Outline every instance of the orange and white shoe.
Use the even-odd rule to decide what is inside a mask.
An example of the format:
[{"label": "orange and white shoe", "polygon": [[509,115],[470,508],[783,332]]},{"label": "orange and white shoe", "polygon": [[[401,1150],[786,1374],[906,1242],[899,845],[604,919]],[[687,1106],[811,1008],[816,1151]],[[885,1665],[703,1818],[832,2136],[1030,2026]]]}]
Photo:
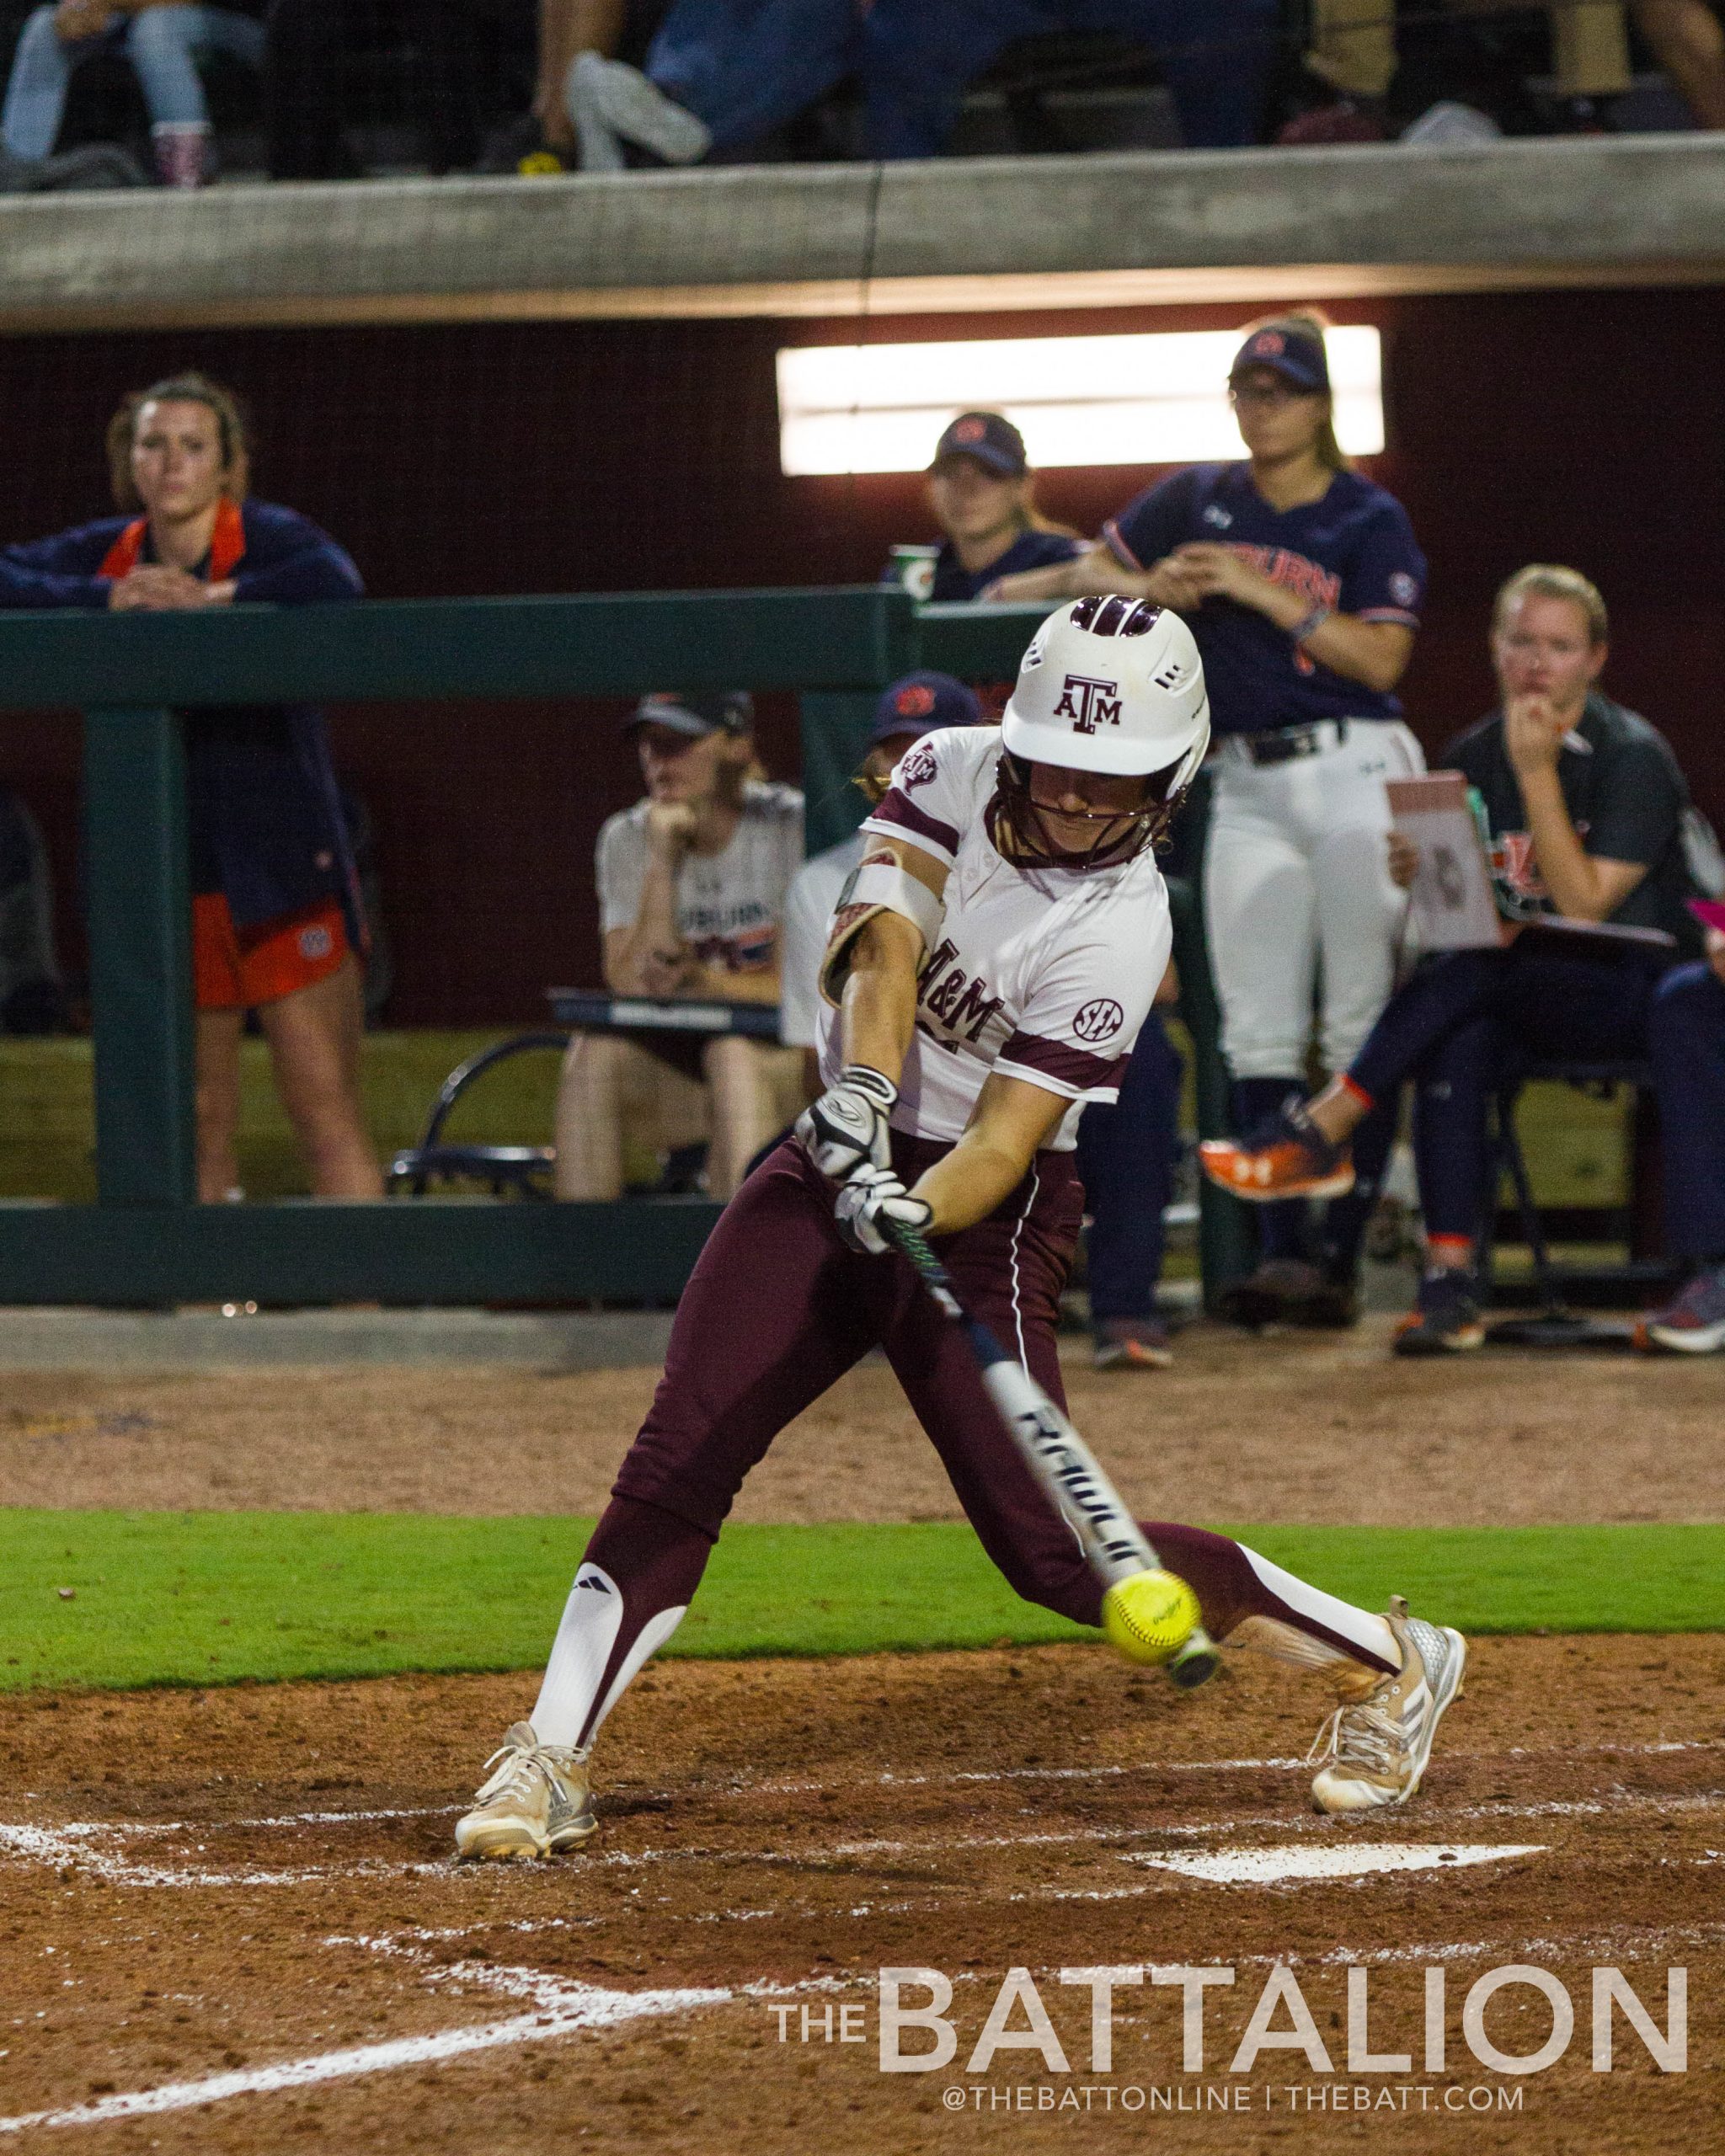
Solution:
[{"label": "orange and white shoe", "polygon": [[1327,1198],[1345,1195],[1354,1185],[1354,1171],[1347,1149],[1324,1139],[1298,1101],[1291,1101],[1272,1120],[1247,1140],[1204,1140],[1198,1148],[1202,1171],[1213,1183],[1247,1202],[1267,1203],[1297,1198]]}]

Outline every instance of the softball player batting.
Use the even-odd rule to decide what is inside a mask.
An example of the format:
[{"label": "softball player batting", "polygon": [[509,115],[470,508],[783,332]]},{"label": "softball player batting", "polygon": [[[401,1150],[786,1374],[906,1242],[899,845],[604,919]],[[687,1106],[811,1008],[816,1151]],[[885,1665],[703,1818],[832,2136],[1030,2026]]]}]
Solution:
[{"label": "softball player batting", "polygon": [[[1351,471],[1336,440],[1322,318],[1297,312],[1254,325],[1233,360],[1229,387],[1248,460],[1190,467],[1140,495],[1105,526],[1103,543],[1071,564],[1001,579],[989,595],[1015,599],[1104,590],[1135,594],[1189,616],[1206,670],[1219,736],[1204,872],[1205,914],[1238,1128],[1254,1129],[1303,1086],[1316,986],[1320,1059],[1327,1070],[1344,1070],[1369,1033],[1392,987],[1406,901],[1388,877],[1386,778],[1419,774],[1424,760],[1393,692],[1410,656],[1427,568],[1403,509],[1388,493]],[[1247,1321],[1353,1322],[1359,1247],[1394,1136],[1393,1101],[1356,1142],[1354,1192],[1329,1207],[1318,1251],[1307,1251],[1303,1204],[1265,1209],[1259,1271],[1232,1292],[1231,1313]]]},{"label": "softball player batting", "polygon": [[[936,1237],[958,1296],[1057,1401],[1062,1397],[1055,1337],[1057,1305],[1081,1215],[1071,1135],[1083,1102],[1112,1100],[1171,946],[1167,898],[1151,848],[1209,744],[1208,702],[1195,643],[1178,617],[1130,600],[1097,598],[1050,616],[1027,652],[1001,728],[941,729],[911,747],[865,827],[871,844],[834,914],[822,969],[824,1091],[731,1201],[708,1242],[680,1304],[661,1385],[576,1574],[531,1720],[511,1727],[456,1837],[462,1856],[505,1858],[562,1852],[594,1833],[588,1754],[599,1726],[638,1668],[676,1630],[742,1481],[780,1430],[874,1346],[883,1348],[988,1553],[1019,1593],[1083,1624],[1099,1622],[1103,1591],[1073,1529],[1049,1501],[993,1410],[971,1352],[888,1241],[895,1225]],[[1399,1601],[1381,1618],[1308,1586],[1233,1541],[1194,1528],[1156,1524],[1146,1529],[1163,1563],[1192,1586],[1212,1637],[1251,1623],[1263,1642],[1335,1671],[1341,1693],[1313,1793],[1322,1809],[1344,1812],[1402,1801],[1418,1786],[1439,1719],[1458,1689],[1466,1652],[1458,1634],[1409,1618]]]}]

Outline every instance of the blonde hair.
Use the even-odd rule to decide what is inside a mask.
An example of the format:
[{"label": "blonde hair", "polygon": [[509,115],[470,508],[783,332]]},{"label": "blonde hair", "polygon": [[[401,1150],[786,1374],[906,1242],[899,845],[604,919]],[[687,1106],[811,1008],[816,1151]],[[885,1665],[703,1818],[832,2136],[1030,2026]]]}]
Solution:
[{"label": "blonde hair", "polygon": [[249,485],[252,447],[251,430],[244,408],[235,392],[200,371],[189,371],[127,394],[108,424],[105,440],[111,488],[116,507],[126,512],[143,507],[131,474],[131,458],[139,414],[149,404],[172,401],[201,404],[216,418],[226,481],[222,491],[235,502],[243,501]]},{"label": "blonde hair", "polygon": [[[1252,321],[1240,333],[1242,341],[1266,329],[1316,339],[1322,347],[1331,323],[1317,308],[1297,308]],[[1333,472],[1348,472],[1354,469],[1352,462],[1342,450],[1334,429],[1332,394],[1324,391],[1325,411],[1318,432],[1316,446],[1320,462]]]},{"label": "blonde hair", "polygon": [[1509,611],[1527,595],[1540,595],[1567,601],[1581,607],[1586,619],[1590,645],[1596,649],[1609,641],[1609,622],[1606,605],[1597,586],[1581,572],[1565,566],[1536,563],[1522,568],[1505,582],[1496,595],[1493,615],[1493,629],[1499,629]]}]

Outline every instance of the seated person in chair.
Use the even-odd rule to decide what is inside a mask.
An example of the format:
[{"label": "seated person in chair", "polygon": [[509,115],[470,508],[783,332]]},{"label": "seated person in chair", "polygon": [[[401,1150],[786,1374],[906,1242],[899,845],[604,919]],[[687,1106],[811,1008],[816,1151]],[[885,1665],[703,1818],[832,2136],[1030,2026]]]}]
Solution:
[{"label": "seated person in chair", "polygon": [[[794,788],[756,777],[752,702],[742,691],[698,694],[660,691],[644,697],[630,720],[647,788],[644,798],[602,825],[595,851],[606,985],[617,996],[777,1003],[781,926],[787,890],[802,858],[802,797]],[[556,1107],[556,1194],[563,1199],[613,1200],[622,1193],[626,1132],[661,1153],[706,1141],[708,1190],[721,1200],[734,1194],[752,1156],[801,1109],[801,1053],[750,1038],[646,1031],[576,1033],[563,1065]]]},{"label": "seated person in chair", "polygon": [[1725,1351],[1725,903],[1716,899],[1692,904],[1706,930],[1706,960],[1671,969],[1658,986],[1650,1021],[1651,1054],[1660,1114],[1667,1249],[1693,1272],[1680,1294],[1664,1307],[1648,1315],[1637,1329],[1636,1345],[1645,1351],[1704,1353]]},{"label": "seated person in chair", "polygon": [[[1210,1180],[1251,1201],[1337,1195],[1352,1186],[1348,1139],[1372,1107],[1412,1077],[1417,1087],[1414,1141],[1427,1236],[1427,1265],[1416,1305],[1396,1338],[1398,1354],[1424,1355],[1478,1347],[1484,1338],[1476,1286],[1476,1254],[1493,1206],[1488,1104],[1519,1055],[1611,1062],[1648,1054],[1649,1011],[1672,954],[1637,948],[1552,951],[1548,940],[1430,955],[1393,995],[1354,1063],[1308,1103],[1291,1098],[1268,1125],[1244,1142],[1210,1141],[1200,1150]],[[1666,931],[1693,947],[1682,825],[1688,792],[1669,744],[1647,721],[1611,702],[1596,686],[1607,659],[1606,608],[1597,590],[1577,571],[1535,564],[1514,575],[1498,595],[1491,639],[1501,707],[1447,750],[1442,765],[1461,771],[1483,801],[1501,908],[1513,923],[1544,916]],[[1411,883],[1418,858],[1409,841],[1391,833],[1391,874]]]}]

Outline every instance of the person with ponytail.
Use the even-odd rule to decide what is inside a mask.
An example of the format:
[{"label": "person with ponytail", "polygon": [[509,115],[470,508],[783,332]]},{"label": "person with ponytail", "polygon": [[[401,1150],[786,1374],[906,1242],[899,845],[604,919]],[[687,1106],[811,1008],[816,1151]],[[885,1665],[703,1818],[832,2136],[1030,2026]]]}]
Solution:
[{"label": "person with ponytail", "polygon": [[[184,714],[196,1033],[198,1183],[205,1202],[237,1197],[241,1040],[246,1014],[254,1009],[270,1049],[277,1087],[318,1196],[357,1199],[382,1196],[381,1171],[363,1124],[357,1080],[362,1018],[358,956],[366,947],[355,866],[321,713],[306,707],[206,707]],[[244,417],[232,392],[200,373],[186,372],[126,397],[107,430],[110,478],[120,515],[0,552],[0,607],[195,611],[250,600],[279,605],[351,600],[363,587],[348,554],[305,516],[249,497],[250,446]]]},{"label": "person with ponytail", "polygon": [[[1143,493],[1105,525],[1102,540],[1074,562],[995,580],[985,597],[1030,600],[1111,591],[1144,598],[1188,617],[1204,658],[1217,736],[1203,879],[1206,928],[1238,1128],[1254,1131],[1304,1089],[1316,997],[1319,1059],[1327,1071],[1344,1070],[1364,1043],[1394,986],[1407,903],[1390,876],[1386,778],[1418,775],[1424,759],[1394,692],[1411,656],[1427,568],[1405,510],[1391,494],[1352,469],[1336,436],[1323,317],[1301,310],[1250,324],[1230,371],[1229,392],[1247,456],[1242,461],[1191,466]],[[1354,1188],[1327,1206],[1314,1243],[1303,1203],[1262,1208],[1259,1267],[1227,1292],[1224,1308],[1242,1322],[1348,1325],[1355,1321],[1359,1247],[1396,1133],[1393,1097],[1354,1139]]]}]

